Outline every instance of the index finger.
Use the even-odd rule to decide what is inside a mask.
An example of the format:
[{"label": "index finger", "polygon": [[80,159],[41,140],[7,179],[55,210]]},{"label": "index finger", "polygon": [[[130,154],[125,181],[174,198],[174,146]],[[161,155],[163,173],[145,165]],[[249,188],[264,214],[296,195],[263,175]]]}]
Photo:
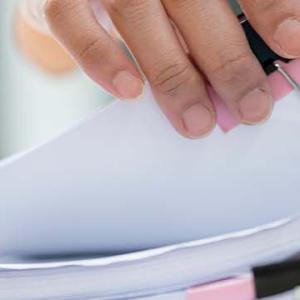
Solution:
[{"label": "index finger", "polygon": [[45,12],[48,23],[52,31],[59,40],[67,49],[87,74],[95,81],[111,93],[117,97],[128,99],[135,98],[142,94],[144,85],[141,75],[137,69],[118,45],[101,26],[97,20],[88,0],[48,0],[45,5]]}]

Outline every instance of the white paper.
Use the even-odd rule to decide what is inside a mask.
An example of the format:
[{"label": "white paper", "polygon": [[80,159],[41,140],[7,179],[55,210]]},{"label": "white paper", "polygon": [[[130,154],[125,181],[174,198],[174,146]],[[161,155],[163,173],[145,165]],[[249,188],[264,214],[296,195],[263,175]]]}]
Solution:
[{"label": "white paper", "polygon": [[[265,254],[264,258],[269,260],[276,256],[287,257],[298,252],[300,239],[298,228],[300,224],[300,215],[296,217],[282,220],[250,229],[227,234],[221,236],[181,243],[168,246],[124,254],[105,257],[87,258],[83,258],[75,260],[70,259],[45,261],[41,260],[24,261],[17,257],[13,258],[3,258],[0,264],[0,270],[30,271],[39,270],[47,270],[58,268],[81,267],[101,267],[105,268],[122,264],[129,265],[139,263],[164,256],[173,255],[178,252],[187,252],[192,250],[205,255],[207,259],[203,262],[205,267],[209,269],[215,269],[220,262],[216,263],[218,257],[222,260],[227,254],[232,262],[234,260],[236,265],[240,266],[240,264],[247,265],[247,268],[249,262],[244,259],[241,261],[236,259],[236,256],[247,256],[252,261],[261,261],[261,252]],[[210,254],[217,250],[223,253],[221,258],[220,253],[215,257]],[[244,250],[246,241],[251,246]],[[229,243],[233,244],[228,252],[227,247]],[[274,236],[279,236],[282,238],[274,240]],[[264,243],[267,239],[270,240],[268,244]],[[252,252],[247,252],[250,248],[256,255]],[[210,260],[213,266],[207,264]],[[208,251],[205,253],[200,251]],[[163,266],[165,270],[167,266]],[[220,266],[219,269],[224,268]]]},{"label": "white paper", "polygon": [[[178,293],[168,294],[164,294],[159,296],[155,296],[146,298],[142,298],[139,300],[187,300],[186,294],[183,292],[176,292]],[[287,293],[273,297],[269,297],[264,299],[265,300],[297,300],[297,298],[295,296],[294,292],[291,292]],[[101,300],[99,299],[89,299],[92,300]]]},{"label": "white paper", "polygon": [[258,228],[213,239],[205,240],[148,251],[142,253],[126,255],[104,259],[68,262],[63,262],[59,264],[40,264],[0,265],[0,299],[28,300],[55,299],[77,299],[94,298],[98,296],[103,300],[128,299],[183,290],[199,285],[210,282],[249,273],[252,266],[257,266],[287,259],[294,256],[299,252],[300,244],[299,217],[279,222]]},{"label": "white paper", "polygon": [[252,127],[241,126],[226,135],[219,128],[208,138],[196,141],[190,141],[179,136],[164,118],[148,92],[143,102],[129,103],[118,102],[46,144],[0,165],[0,254],[39,254],[126,251],[152,247],[218,235],[263,224],[295,214],[300,211],[299,187],[300,167],[300,101],[295,92],[276,106],[272,120],[262,126]]},{"label": "white paper", "polygon": [[180,291],[176,293],[165,294],[153,296],[151,297],[141,298],[138,300],[185,300],[187,299],[186,294],[187,293],[183,292]]}]

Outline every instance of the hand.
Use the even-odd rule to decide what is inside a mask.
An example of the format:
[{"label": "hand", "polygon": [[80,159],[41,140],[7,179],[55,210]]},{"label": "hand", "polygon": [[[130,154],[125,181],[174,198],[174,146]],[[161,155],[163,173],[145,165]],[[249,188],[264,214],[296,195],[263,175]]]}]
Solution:
[{"label": "hand", "polygon": [[[225,0],[101,0],[114,24],[132,51],[151,85],[160,107],[173,125],[183,135],[190,138],[197,138],[207,134],[215,127],[216,117],[212,103],[207,92],[208,81],[224,101],[231,113],[241,122],[247,124],[257,124],[269,119],[273,106],[272,95],[262,68],[250,49],[240,24]],[[119,47],[116,41],[99,25],[87,0],[48,0],[45,9],[48,22],[53,32],[90,77],[117,97],[125,99],[136,98],[143,92],[143,79],[139,72]],[[240,0],[240,4],[254,27],[274,51],[283,56],[290,58],[300,57],[300,0]]]}]

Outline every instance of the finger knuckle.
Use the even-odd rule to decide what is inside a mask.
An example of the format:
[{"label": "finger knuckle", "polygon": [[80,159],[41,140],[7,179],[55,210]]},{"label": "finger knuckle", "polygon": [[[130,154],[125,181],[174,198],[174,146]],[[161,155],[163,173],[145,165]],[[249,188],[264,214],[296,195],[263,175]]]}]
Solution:
[{"label": "finger knuckle", "polygon": [[276,7],[278,7],[278,5],[282,6],[282,0],[263,0],[265,1],[258,0],[254,0],[252,5],[253,5],[257,8],[264,10],[268,10],[272,9]]},{"label": "finger knuckle", "polygon": [[54,22],[62,16],[63,16],[66,11],[73,10],[76,6],[76,1],[72,0],[47,0],[44,6],[44,12],[47,18],[50,22]]},{"label": "finger knuckle", "polygon": [[251,56],[247,53],[240,53],[223,59],[219,59],[214,62],[208,69],[209,74],[218,80],[223,81],[229,81],[229,82],[234,80],[239,79],[245,74],[245,66],[246,66],[252,63],[252,61]]},{"label": "finger knuckle", "polygon": [[164,3],[168,6],[173,8],[171,9],[178,10],[184,10],[190,8],[191,6],[189,2],[190,1],[182,0],[163,0],[163,4]]},{"label": "finger knuckle", "polygon": [[137,13],[141,11],[143,11],[144,5],[150,0],[111,0],[109,3],[109,9],[111,14],[123,17],[127,17],[131,15],[132,14]]},{"label": "finger knuckle", "polygon": [[189,72],[190,68],[189,64],[183,63],[172,63],[174,64],[162,65],[158,68],[153,70],[152,74],[150,79],[153,85],[160,93],[170,95],[177,94],[180,89],[188,82],[192,79]]},{"label": "finger knuckle", "polygon": [[107,61],[109,60],[109,52],[103,43],[102,39],[100,38],[96,38],[98,39],[92,39],[86,42],[80,50],[77,55],[78,60],[79,60],[84,67],[89,67],[93,65],[97,62],[97,65]]}]

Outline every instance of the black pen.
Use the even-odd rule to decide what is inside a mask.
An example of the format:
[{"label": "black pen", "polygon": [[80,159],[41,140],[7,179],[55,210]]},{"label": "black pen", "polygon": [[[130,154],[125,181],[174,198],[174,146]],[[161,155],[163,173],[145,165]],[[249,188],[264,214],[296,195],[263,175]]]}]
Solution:
[{"label": "black pen", "polygon": [[290,291],[300,286],[300,259],[293,260],[289,260],[282,262],[264,266],[253,268],[254,281],[256,290],[256,295],[258,299],[265,298],[270,296],[274,296],[280,294]]}]

